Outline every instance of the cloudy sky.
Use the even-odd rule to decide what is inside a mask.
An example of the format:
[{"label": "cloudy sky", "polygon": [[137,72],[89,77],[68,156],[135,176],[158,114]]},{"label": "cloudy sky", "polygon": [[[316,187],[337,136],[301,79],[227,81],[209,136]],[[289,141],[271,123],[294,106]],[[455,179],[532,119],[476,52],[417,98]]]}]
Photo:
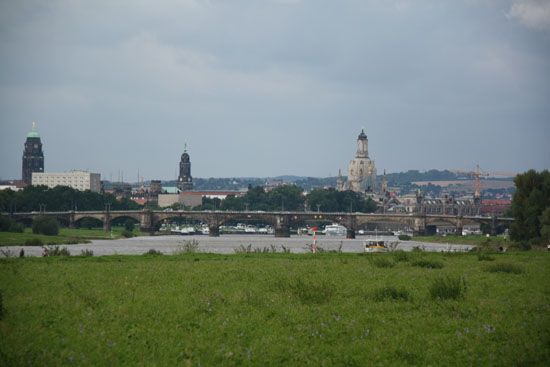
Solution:
[{"label": "cloudy sky", "polygon": [[363,126],[369,137],[370,153],[380,172],[413,169],[473,169],[477,163],[486,171],[517,171],[550,168],[550,0],[391,1],[387,0],[192,0],[152,1],[0,0],[0,179],[20,178],[23,143],[33,120],[37,121],[44,146],[46,172],[86,169],[101,173],[103,179],[116,178],[122,169],[125,179],[137,181],[137,172],[146,179],[173,179],[186,141],[193,164],[193,177],[212,177],[298,175],[327,176],[346,168],[355,153],[355,139]]}]

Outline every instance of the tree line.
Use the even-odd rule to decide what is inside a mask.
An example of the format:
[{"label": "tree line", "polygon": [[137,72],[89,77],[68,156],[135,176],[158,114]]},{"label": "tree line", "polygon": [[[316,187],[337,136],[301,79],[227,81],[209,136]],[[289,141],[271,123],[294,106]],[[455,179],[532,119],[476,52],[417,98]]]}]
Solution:
[{"label": "tree line", "polygon": [[197,209],[206,210],[227,210],[242,211],[246,210],[255,211],[303,211],[308,210],[312,211],[335,212],[363,212],[367,213],[376,211],[377,207],[376,203],[370,198],[365,198],[364,195],[350,191],[338,191],[334,189],[314,189],[306,195],[301,187],[294,185],[284,185],[275,188],[271,191],[267,191],[262,187],[258,186],[254,187],[250,186],[245,195],[238,197],[230,195],[224,200],[213,198],[203,198],[202,205]]},{"label": "tree line", "polygon": [[45,186],[28,186],[19,191],[5,190],[0,190],[0,212],[19,212],[42,211],[62,211],[77,210],[81,211],[104,210],[106,204],[110,205],[110,210],[139,210],[142,206],[126,198],[119,200],[112,194],[102,194],[89,191],[79,191],[66,186],[57,186],[51,189]]}]

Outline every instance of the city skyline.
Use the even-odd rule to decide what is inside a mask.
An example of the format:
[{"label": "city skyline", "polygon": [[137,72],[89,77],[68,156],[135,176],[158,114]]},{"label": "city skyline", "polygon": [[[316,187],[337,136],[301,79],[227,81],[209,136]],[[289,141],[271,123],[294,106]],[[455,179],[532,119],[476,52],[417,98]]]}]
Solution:
[{"label": "city skyline", "polygon": [[0,179],[20,179],[23,145],[33,120],[37,122],[44,149],[46,173],[83,169],[101,173],[103,179],[115,178],[122,170],[126,181],[136,181],[138,170],[145,179],[175,180],[185,142],[189,145],[194,177],[271,177],[285,175],[324,177],[337,175],[339,168],[344,172],[354,155],[356,135],[364,128],[369,140],[369,151],[379,171],[397,172],[412,169],[474,169],[477,163],[486,171],[520,171],[550,168],[550,82],[550,5],[541,1],[416,2],[331,2],[291,1],[231,2],[189,0],[151,5],[99,2],[88,4],[26,1],[0,4],[0,49],[4,56],[0,62],[0,111]]}]

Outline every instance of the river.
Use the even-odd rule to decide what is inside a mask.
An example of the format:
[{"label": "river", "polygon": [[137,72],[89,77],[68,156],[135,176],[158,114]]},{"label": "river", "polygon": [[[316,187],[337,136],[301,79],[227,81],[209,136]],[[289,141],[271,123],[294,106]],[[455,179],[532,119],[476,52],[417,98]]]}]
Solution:
[{"label": "river", "polygon": [[[172,254],[182,249],[186,241],[198,241],[198,252],[226,254],[233,254],[241,248],[250,246],[255,249],[275,248],[277,252],[283,252],[283,247],[293,253],[304,253],[309,252],[309,246],[313,241],[313,237],[305,235],[286,238],[277,238],[271,235],[223,235],[219,237],[210,237],[202,235],[193,236],[156,236],[136,237],[127,239],[109,240],[94,240],[90,243],[73,245],[61,245],[61,247],[67,247],[72,255],[78,255],[84,250],[91,250],[95,256],[120,254],[125,255],[140,255],[151,249],[167,254]],[[342,237],[324,236],[319,236],[317,240],[317,246],[328,251],[340,251],[348,253],[359,253],[364,252],[364,240],[376,238],[373,236],[361,236],[355,239],[347,239]],[[400,241],[394,236],[378,236],[377,239],[397,243],[396,249],[410,251],[417,246],[426,251],[438,252],[445,251],[469,251],[473,246],[469,245],[453,245],[442,243],[429,243],[413,241]],[[18,246],[6,246],[0,248],[4,252],[9,251],[12,256],[17,256],[23,247],[26,256],[42,256],[42,247]]]}]

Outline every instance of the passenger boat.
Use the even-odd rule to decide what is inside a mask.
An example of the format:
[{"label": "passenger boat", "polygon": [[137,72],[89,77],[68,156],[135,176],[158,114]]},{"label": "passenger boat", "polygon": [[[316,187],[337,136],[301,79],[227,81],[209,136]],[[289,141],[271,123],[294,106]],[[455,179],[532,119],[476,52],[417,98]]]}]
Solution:
[{"label": "passenger boat", "polygon": [[364,242],[364,246],[365,252],[371,253],[382,252],[388,252],[388,249],[385,243],[385,241],[381,240],[368,240]]}]

